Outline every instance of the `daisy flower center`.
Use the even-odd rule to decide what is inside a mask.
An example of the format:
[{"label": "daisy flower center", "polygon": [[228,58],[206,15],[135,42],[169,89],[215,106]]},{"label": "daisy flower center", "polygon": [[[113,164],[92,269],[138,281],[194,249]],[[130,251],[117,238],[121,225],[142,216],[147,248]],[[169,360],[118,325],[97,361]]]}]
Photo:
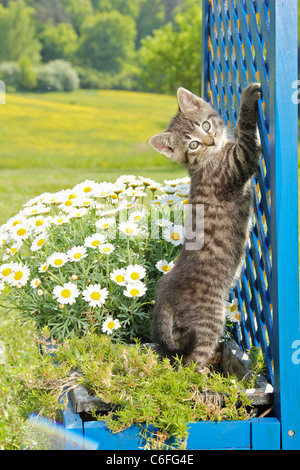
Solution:
[{"label": "daisy flower center", "polygon": [[181,234],[178,232],[173,232],[171,235],[172,240],[176,241],[181,239]]},{"label": "daisy flower center", "polygon": [[61,296],[66,299],[70,297],[71,295],[71,291],[68,289],[63,289],[61,293]]},{"label": "daisy flower center", "polygon": [[9,276],[12,272],[11,268],[6,268],[2,271],[2,275],[5,277]]},{"label": "daisy flower center", "polygon": [[118,282],[123,282],[124,280],[124,276],[120,275],[117,275],[115,279],[117,283]]},{"label": "daisy flower center", "polygon": [[133,272],[130,277],[132,278],[130,279],[137,280],[138,280],[140,276],[139,273],[135,272]]},{"label": "daisy flower center", "polygon": [[54,262],[55,265],[57,266],[61,266],[63,263],[64,262],[60,259],[56,259]]},{"label": "daisy flower center", "polygon": [[45,239],[41,239],[37,242],[37,246],[40,247],[45,243]]},{"label": "daisy flower center", "polygon": [[20,237],[21,236],[26,234],[26,229],[22,228],[21,227],[18,231],[17,229],[17,233]]},{"label": "daisy flower center", "polygon": [[86,187],[82,190],[86,193],[93,191],[92,190],[92,188],[88,186]]},{"label": "daisy flower center", "polygon": [[108,322],[107,326],[109,329],[113,329],[115,327],[115,323],[113,321],[109,321],[111,322]]},{"label": "daisy flower center", "polygon": [[98,292],[92,292],[90,298],[91,296],[91,299],[96,301],[100,299],[101,298],[101,294]]},{"label": "daisy flower center", "polygon": [[99,240],[94,240],[91,244],[91,245],[96,247],[97,246],[101,243],[100,242]]},{"label": "daisy flower center", "polygon": [[17,281],[22,279],[23,275],[23,272],[21,271],[16,271],[15,276],[14,274],[14,279]]},{"label": "daisy flower center", "polygon": [[234,304],[230,306],[230,311],[231,313],[235,312],[236,308],[237,308],[235,304]]},{"label": "daisy flower center", "polygon": [[74,259],[79,259],[83,256],[82,255],[81,253],[78,253],[74,254],[73,258],[74,256]]},{"label": "daisy flower center", "polygon": [[139,290],[134,288],[135,289],[131,289],[130,291],[130,295],[133,296],[133,297],[138,295],[139,294]]},{"label": "daisy flower center", "polygon": [[165,265],[161,267],[163,268],[161,269],[165,272],[171,271],[169,270],[171,269],[170,266],[166,265]]},{"label": "daisy flower center", "polygon": [[133,233],[133,229],[129,227],[125,229],[125,232],[128,234],[132,234]]},{"label": "daisy flower center", "polygon": [[36,226],[38,227],[43,225],[44,224],[44,220],[42,219],[38,219],[35,223]]},{"label": "daisy flower center", "polygon": [[103,250],[105,252],[110,252],[111,250],[111,248],[109,247],[104,247]]}]

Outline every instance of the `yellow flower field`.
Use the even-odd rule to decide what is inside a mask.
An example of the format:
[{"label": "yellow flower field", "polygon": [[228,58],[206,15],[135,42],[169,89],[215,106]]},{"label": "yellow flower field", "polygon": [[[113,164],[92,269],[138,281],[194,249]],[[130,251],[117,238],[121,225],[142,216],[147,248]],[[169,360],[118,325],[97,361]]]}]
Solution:
[{"label": "yellow flower field", "polygon": [[81,90],[70,93],[61,93],[14,95],[7,95],[6,104],[0,107],[0,123],[1,141],[0,168],[20,169],[39,168],[112,168],[155,166],[166,166],[166,161],[153,151],[147,143],[147,139],[154,133],[162,131],[176,110],[176,98],[171,96],[110,90],[88,91]]}]

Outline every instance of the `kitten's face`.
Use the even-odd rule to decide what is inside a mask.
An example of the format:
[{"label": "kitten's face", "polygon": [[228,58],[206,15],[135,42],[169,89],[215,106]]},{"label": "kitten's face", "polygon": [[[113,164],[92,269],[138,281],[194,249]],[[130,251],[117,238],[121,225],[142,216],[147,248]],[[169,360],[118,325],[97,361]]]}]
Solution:
[{"label": "kitten's face", "polygon": [[179,88],[177,94],[179,109],[178,113],[171,122],[167,131],[161,134],[155,135],[149,139],[149,142],[155,149],[169,158],[178,162],[184,165],[189,169],[195,169],[200,166],[207,158],[212,157],[218,153],[223,145],[226,133],[224,124],[217,114],[217,112],[205,101],[183,88]]}]

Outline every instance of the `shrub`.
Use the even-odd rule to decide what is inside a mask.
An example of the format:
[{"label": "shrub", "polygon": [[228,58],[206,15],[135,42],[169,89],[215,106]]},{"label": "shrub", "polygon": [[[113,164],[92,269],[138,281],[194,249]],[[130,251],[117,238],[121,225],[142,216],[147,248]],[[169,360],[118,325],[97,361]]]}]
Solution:
[{"label": "shrub", "polygon": [[21,76],[21,72],[19,64],[15,62],[4,62],[0,64],[0,80],[4,81],[6,86],[8,90],[14,91],[18,89],[20,85]]},{"label": "shrub", "polygon": [[19,85],[20,89],[27,90],[31,90],[35,88],[37,84],[37,76],[33,66],[30,60],[27,56],[22,56],[19,60],[18,65],[19,63],[20,73],[20,80]]},{"label": "shrub", "polygon": [[72,91],[79,88],[80,81],[77,73],[68,62],[61,60],[55,60],[45,65],[41,65],[36,68],[37,78],[37,91]]}]

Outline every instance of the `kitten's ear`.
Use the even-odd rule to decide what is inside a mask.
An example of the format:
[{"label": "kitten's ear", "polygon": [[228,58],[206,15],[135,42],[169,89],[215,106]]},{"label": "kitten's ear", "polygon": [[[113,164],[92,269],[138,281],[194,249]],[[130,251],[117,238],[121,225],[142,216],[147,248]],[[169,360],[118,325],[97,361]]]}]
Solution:
[{"label": "kitten's ear", "polygon": [[199,111],[205,101],[201,98],[195,95],[189,91],[182,87],[180,87],[177,91],[177,96],[178,104],[180,109],[183,113],[197,110]]},{"label": "kitten's ear", "polygon": [[174,147],[173,136],[172,132],[164,132],[164,133],[153,135],[148,141],[151,146],[160,153],[164,154],[166,157],[171,159],[174,152]]}]

